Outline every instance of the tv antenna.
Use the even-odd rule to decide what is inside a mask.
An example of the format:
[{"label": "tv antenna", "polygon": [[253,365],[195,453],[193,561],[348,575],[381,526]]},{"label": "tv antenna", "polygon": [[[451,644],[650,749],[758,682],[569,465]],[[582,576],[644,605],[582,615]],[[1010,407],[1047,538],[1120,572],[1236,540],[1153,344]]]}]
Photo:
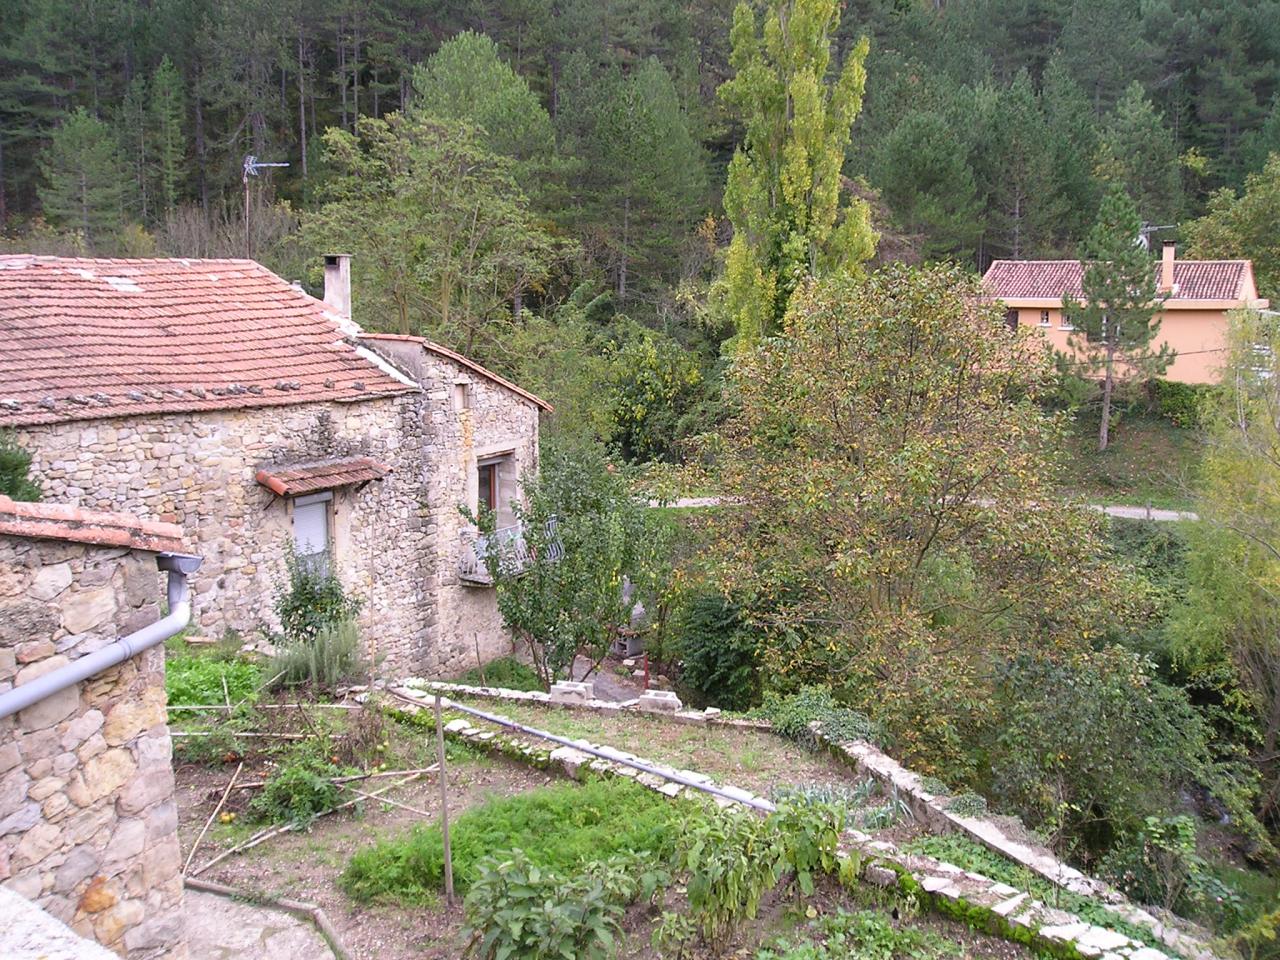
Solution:
[{"label": "tv antenna", "polygon": [[242,175],[242,181],[244,188],[244,212],[246,251],[246,256],[252,258],[250,223],[250,202],[249,177],[258,177],[264,168],[288,167],[290,164],[286,162],[271,162],[259,161],[255,155],[246,155],[243,162]]},{"label": "tv antenna", "polygon": [[1145,250],[1149,250],[1152,235],[1166,230],[1176,229],[1178,224],[1162,225],[1149,224],[1144,222],[1141,226],[1138,234],[1137,243]]}]

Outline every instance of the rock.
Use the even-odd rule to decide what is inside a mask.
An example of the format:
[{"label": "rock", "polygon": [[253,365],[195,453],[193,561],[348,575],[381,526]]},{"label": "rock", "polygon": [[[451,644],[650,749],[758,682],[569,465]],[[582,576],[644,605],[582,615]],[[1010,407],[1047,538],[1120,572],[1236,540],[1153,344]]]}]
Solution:
[{"label": "rock", "polygon": [[16,662],[20,664],[30,664],[54,655],[56,651],[53,641],[49,639],[41,639],[18,645],[15,654]]},{"label": "rock", "polygon": [[83,633],[102,624],[115,614],[117,607],[116,592],[111,586],[104,586],[94,589],[74,592],[65,598],[61,610],[62,624],[67,631],[74,634]]},{"label": "rock", "polygon": [[164,703],[165,693],[164,688],[152,686],[148,690],[139,701],[124,700],[118,703],[110,711],[106,718],[102,733],[108,745],[117,746],[133,739],[145,730],[165,722],[166,716]]},{"label": "rock", "polygon": [[27,591],[29,595],[38,600],[47,601],[52,600],[70,585],[73,578],[70,564],[65,562],[45,566],[38,572]]},{"label": "rock", "polygon": [[[43,730],[60,722],[75,712],[79,707],[80,692],[78,683],[71,685],[48,696],[21,711],[18,716],[19,725],[27,731]],[[28,683],[69,663],[65,656],[56,655],[23,667],[15,679],[15,687]]]},{"label": "rock", "polygon": [[98,871],[100,859],[96,851],[89,846],[81,845],[74,849],[63,864],[54,874],[54,890],[60,893],[69,893]]},{"label": "rock", "polygon": [[24,804],[4,818],[0,820],[0,837],[15,833],[22,833],[31,829],[41,818],[41,808],[39,804],[32,802]]},{"label": "rock", "polygon": [[59,847],[62,839],[61,832],[57,826],[44,822],[39,822],[25,833],[14,852],[12,857],[14,865],[19,868],[40,862]]},{"label": "rock", "polygon": [[82,774],[86,792],[90,802],[103,798],[119,790],[135,772],[136,765],[129,751],[119,748],[113,748],[92,759],[84,765]]},{"label": "rock", "polygon": [[62,746],[64,751],[71,751],[77,748],[102,728],[104,721],[104,716],[98,709],[90,709],[72,721],[64,733],[62,739]]},{"label": "rock", "polygon": [[0,646],[11,647],[34,639],[51,638],[58,625],[56,612],[46,604],[33,600],[19,600],[19,601],[0,604]]},{"label": "rock", "polygon": [[1125,935],[1098,927],[1091,927],[1076,939],[1082,946],[1093,947],[1101,951],[1109,951],[1117,949],[1130,943],[1129,938]]},{"label": "rock", "polygon": [[670,691],[646,690],[638,699],[636,706],[638,710],[654,712],[674,713],[680,711],[683,705],[677,695]]},{"label": "rock", "polygon": [[170,767],[154,769],[138,775],[131,780],[125,789],[120,792],[117,803],[121,814],[135,814],[158,802],[171,798],[174,787],[173,771]]},{"label": "rock", "polygon": [[77,908],[87,913],[99,913],[113,907],[118,901],[118,897],[110,881],[104,876],[96,876],[81,896]]}]

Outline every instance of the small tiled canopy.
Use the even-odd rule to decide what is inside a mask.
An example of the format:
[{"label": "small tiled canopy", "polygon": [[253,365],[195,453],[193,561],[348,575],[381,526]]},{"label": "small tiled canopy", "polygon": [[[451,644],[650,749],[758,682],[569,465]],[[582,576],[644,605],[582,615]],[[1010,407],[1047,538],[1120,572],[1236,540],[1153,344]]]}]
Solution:
[{"label": "small tiled canopy", "polygon": [[346,486],[359,485],[381,478],[392,471],[389,466],[371,457],[357,457],[315,464],[266,467],[259,470],[256,475],[256,481],[279,496],[293,497]]}]

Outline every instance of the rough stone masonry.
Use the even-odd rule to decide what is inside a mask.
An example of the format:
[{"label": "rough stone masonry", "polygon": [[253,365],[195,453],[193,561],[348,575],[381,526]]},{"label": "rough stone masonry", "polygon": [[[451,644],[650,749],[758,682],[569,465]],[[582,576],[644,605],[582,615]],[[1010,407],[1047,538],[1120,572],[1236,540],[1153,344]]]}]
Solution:
[{"label": "rough stone masonry", "polygon": [[[163,649],[162,644],[0,721],[0,884],[37,904],[80,934],[128,958],[183,960],[187,955],[182,923],[182,887],[170,735],[166,724]],[[13,536],[0,532],[0,692],[42,675],[161,618],[162,582],[152,551]]]}]

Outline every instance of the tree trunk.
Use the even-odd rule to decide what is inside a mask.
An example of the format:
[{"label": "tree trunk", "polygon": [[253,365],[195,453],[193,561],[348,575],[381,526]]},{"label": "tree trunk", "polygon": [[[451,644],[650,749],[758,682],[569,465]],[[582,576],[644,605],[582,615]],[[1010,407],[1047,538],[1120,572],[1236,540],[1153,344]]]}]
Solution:
[{"label": "tree trunk", "polygon": [[1109,419],[1114,377],[1113,373],[1114,359],[1114,347],[1109,345],[1107,349],[1107,359],[1106,359],[1098,450],[1101,452],[1107,449],[1109,438]]},{"label": "tree trunk", "polygon": [[626,295],[628,260],[630,196],[624,199],[623,221],[622,230],[622,248],[620,257],[618,279],[618,299],[620,307],[626,300]]},{"label": "tree trunk", "polygon": [[197,185],[202,210],[207,220],[209,210],[208,186],[206,168],[206,146],[202,100],[198,79],[194,100],[195,120],[195,145],[197,160]]},{"label": "tree trunk", "polygon": [[300,144],[302,178],[306,178],[308,173],[306,114],[304,52],[303,39],[301,31],[299,31],[298,40],[298,85]]}]

